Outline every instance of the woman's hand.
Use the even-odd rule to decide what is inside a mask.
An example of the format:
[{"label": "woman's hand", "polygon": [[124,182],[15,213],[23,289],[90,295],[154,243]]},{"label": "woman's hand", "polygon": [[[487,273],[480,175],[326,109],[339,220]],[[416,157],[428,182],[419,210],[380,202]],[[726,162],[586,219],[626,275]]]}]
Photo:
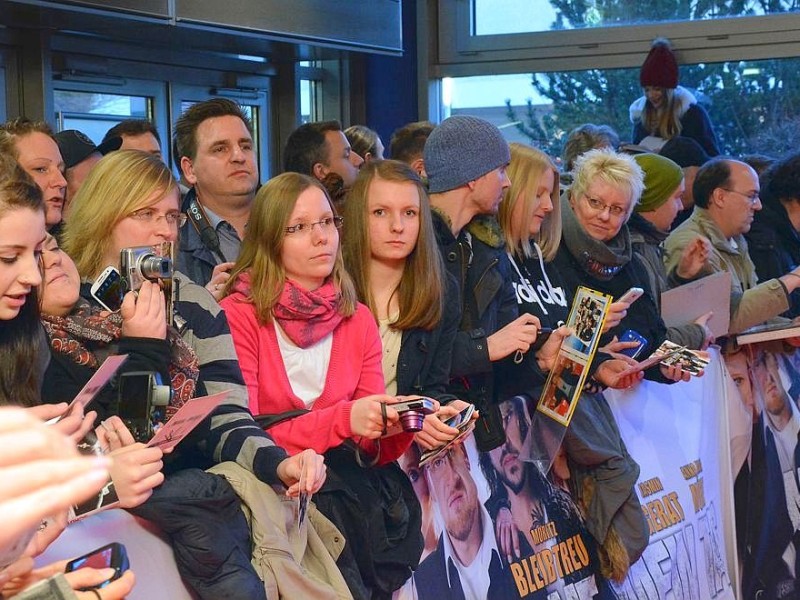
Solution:
[{"label": "woman's hand", "polygon": [[[398,399],[385,394],[378,394],[364,397],[354,401],[350,413],[350,425],[352,434],[369,439],[376,439],[386,434],[389,428],[399,423],[399,414],[390,405],[396,403]],[[386,422],[384,423],[381,404],[385,404]]]},{"label": "woman's hand", "polygon": [[150,281],[144,281],[138,292],[132,291],[125,295],[121,308],[121,315],[123,320],[122,329],[122,335],[126,337],[136,337],[160,339],[165,339],[167,330],[166,311],[164,292],[158,284]]},{"label": "woman's hand", "polygon": [[114,415],[101,422],[100,426],[94,430],[101,448],[108,452],[112,452],[136,443],[132,434],[120,417]]},{"label": "woman's hand", "polygon": [[[437,412],[426,416],[423,425],[423,429],[415,434],[415,440],[420,447],[424,450],[429,450],[445,444],[455,438],[459,433],[459,429],[446,425],[444,421],[458,414],[470,405],[462,400],[454,400],[449,403],[441,406]],[[474,411],[472,418],[473,420],[478,418],[478,411]]]},{"label": "woman's hand", "polygon": [[224,287],[230,277],[230,272],[236,263],[232,262],[226,262],[218,264],[214,267],[210,281],[206,284],[205,288],[214,296],[215,300],[219,301]]},{"label": "woman's hand", "polygon": [[600,351],[609,354],[617,359],[624,360],[626,359],[633,360],[632,358],[620,353],[624,350],[639,348],[640,342],[634,341],[620,342],[615,335],[614,338],[606,345],[597,349]]},{"label": "woman's hand", "polygon": [[487,338],[487,343],[489,358],[492,362],[502,359],[517,351],[526,353],[537,337],[541,324],[538,318],[528,313],[524,313],[514,320]]},{"label": "woman's hand", "polygon": [[52,426],[46,426],[29,411],[16,408],[1,408],[0,413],[0,480],[3,484],[0,488],[0,512],[3,516],[5,525],[0,531],[0,548],[11,547],[22,535],[39,526],[44,518],[64,512],[73,505],[82,502],[98,491],[106,483],[110,461],[104,457],[79,457],[75,443]]},{"label": "woman's hand", "polygon": [[630,303],[617,301],[610,304],[608,312],[605,319],[601,333],[604,334],[620,324],[627,314],[627,312],[630,307]]},{"label": "woman's hand", "polygon": [[539,368],[545,372],[549,372],[552,368],[558,356],[562,343],[567,337],[573,333],[572,329],[565,326],[561,326],[553,331],[547,340],[537,352],[536,357]]},{"label": "woman's hand", "polygon": [[660,370],[663,376],[669,380],[677,382],[683,381],[685,382],[690,380],[691,376],[690,372],[682,369],[679,365],[669,365],[659,364]]},{"label": "woman's hand", "polygon": [[626,389],[631,387],[643,379],[644,373],[641,371],[624,376],[620,375],[638,363],[634,360],[621,354],[626,360],[620,358],[605,361],[598,366],[594,374],[594,379],[606,387],[614,389]]},{"label": "woman's hand", "polygon": [[696,319],[692,322],[701,326],[704,331],[704,340],[700,350],[706,350],[709,346],[715,342],[715,337],[709,328],[708,323],[713,316],[713,311],[709,311]]},{"label": "woman's hand", "polygon": [[45,404],[24,409],[36,418],[46,422],[55,419],[59,419],[51,424],[52,429],[70,438],[76,443],[81,442],[92,428],[97,417],[97,412],[91,411],[84,416],[82,404],[76,403],[72,408],[68,416],[64,416],[68,408],[66,402],[52,405]]},{"label": "woman's hand", "polygon": [[164,480],[162,457],[163,453],[159,447],[148,447],[140,443],[136,443],[117,450],[111,453],[113,461],[110,471],[114,486],[122,508],[133,508],[142,504],[152,495],[152,490],[160,485]]},{"label": "woman's hand", "polygon": [[[287,488],[287,495],[293,497],[298,496],[301,492],[310,493],[316,493],[322,486],[326,480],[327,470],[323,456],[311,449],[307,449],[300,453],[285,459],[278,466],[277,473],[278,477]],[[304,478],[305,489],[300,490],[300,480]]]},{"label": "woman's hand", "polygon": [[[110,579],[114,574],[114,568],[96,569],[85,567],[63,575],[80,600],[97,600],[98,596],[103,600],[122,600],[129,594],[133,587],[135,580],[132,571],[126,571],[121,577],[95,592],[81,592],[76,590],[88,588],[96,588]],[[2,585],[2,597],[9,598],[20,593],[39,582],[64,572],[68,561],[64,560],[55,562],[39,568],[34,568],[33,559],[25,558],[14,563],[0,573],[0,585]]]},{"label": "woman's hand", "polygon": [[[133,572],[128,570],[118,579],[101,588],[97,587],[110,579],[114,574],[115,570],[110,568],[98,569],[84,567],[64,575],[66,579],[80,600],[97,600],[98,596],[102,600],[123,600],[131,591],[135,583],[135,578]],[[95,587],[94,591],[86,592],[77,591],[77,590]]]}]

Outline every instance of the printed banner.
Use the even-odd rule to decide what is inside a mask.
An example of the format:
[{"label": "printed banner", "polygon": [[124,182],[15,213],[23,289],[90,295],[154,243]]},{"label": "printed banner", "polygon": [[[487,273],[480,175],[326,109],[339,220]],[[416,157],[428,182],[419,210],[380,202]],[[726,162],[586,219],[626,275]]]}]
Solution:
[{"label": "printed banner", "polygon": [[739,391],[740,407],[745,416],[731,434],[734,441],[735,494],[740,560],[742,567],[742,597],[765,599],[797,598],[800,591],[797,580],[800,573],[800,455],[800,410],[797,405],[800,394],[800,356],[797,351],[786,352],[781,341],[746,346],[738,353],[726,357],[726,364]]},{"label": "printed banner", "polygon": [[[540,598],[549,600],[608,599],[734,599],[732,581],[736,581],[733,536],[732,486],[726,405],[728,394],[719,355],[714,354],[705,376],[671,386],[644,382],[629,393],[607,394],[609,402],[589,393],[580,402],[609,414],[604,433],[619,442],[611,413],[616,416],[624,445],[642,468],[635,489],[641,510],[632,496],[626,504],[642,532],[649,529],[650,544],[622,582],[612,582],[601,575],[600,555],[608,551],[599,547],[582,516],[586,511],[570,493],[570,463],[561,453],[546,478],[535,465],[520,459],[522,449],[536,439],[528,440],[537,399],[517,397],[500,404],[508,442],[488,453],[478,453],[471,438],[419,468],[419,452],[413,448],[400,461],[413,484],[422,505],[425,547],[421,564],[407,584],[394,595],[394,599],[491,600]],[[571,426],[577,429],[581,425],[578,413]],[[592,418],[582,417],[591,426]]]}]

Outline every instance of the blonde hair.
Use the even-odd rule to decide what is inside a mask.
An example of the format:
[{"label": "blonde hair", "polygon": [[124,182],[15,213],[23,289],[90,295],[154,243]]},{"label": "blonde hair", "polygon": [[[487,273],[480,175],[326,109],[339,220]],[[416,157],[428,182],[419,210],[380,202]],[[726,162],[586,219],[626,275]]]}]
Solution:
[{"label": "blonde hair", "polygon": [[627,220],[638,202],[644,189],[644,175],[641,168],[632,156],[606,149],[595,149],[582,155],[576,159],[573,175],[573,181],[569,194],[574,201],[588,193],[588,189],[594,181],[598,179],[615,188],[629,192],[631,200],[626,219]]},{"label": "blonde hair", "polygon": [[359,299],[368,306],[377,319],[378,312],[372,295],[369,278],[371,255],[368,202],[371,184],[377,180],[410,184],[416,187],[419,197],[419,231],[415,246],[406,259],[402,276],[397,288],[392,294],[397,294],[400,313],[398,320],[390,326],[399,331],[415,328],[430,330],[440,323],[443,310],[444,288],[444,267],[435,236],[428,197],[420,177],[407,164],[394,160],[371,161],[362,167],[359,174],[345,201],[344,210],[345,223],[344,227],[343,248],[345,264],[353,279]]},{"label": "blonde hair", "polygon": [[[231,293],[239,276],[250,273],[250,292],[246,302],[254,304],[258,321],[262,325],[272,322],[274,309],[284,288],[286,276],[281,256],[287,226],[299,196],[307,189],[315,187],[323,193],[335,216],[337,212],[325,188],[315,179],[295,172],[287,172],[273,178],[259,190],[254,200],[246,232],[239,255],[223,290],[223,297]],[[353,316],[357,306],[357,298],[352,280],[344,267],[341,248],[339,243],[332,273],[333,283],[339,293],[337,310],[346,317]]]},{"label": "blonde hair", "polygon": [[112,240],[111,233],[120,222],[135,211],[153,205],[153,195],[160,199],[178,186],[169,169],[159,158],[138,150],[121,150],[106,155],[92,169],[71,204],[69,213],[62,236],[62,247],[73,259],[81,276],[90,278],[98,275],[105,266],[103,261],[108,252]]},{"label": "blonde hair", "polygon": [[[561,223],[559,173],[557,168],[550,157],[542,151],[520,143],[510,143],[511,161],[507,169],[508,176],[512,183],[505,193],[499,208],[498,219],[505,237],[507,250],[513,254],[521,251],[525,257],[530,258],[534,254],[532,242],[536,242],[540,246],[544,259],[548,261],[554,258],[561,240]],[[538,206],[537,192],[543,175],[549,170],[553,173],[554,184],[551,197],[553,209],[545,218],[537,235],[532,239],[529,235],[527,226]],[[518,201],[523,203],[523,222],[519,228],[519,232],[515,234],[511,215]]]},{"label": "blonde hair", "polygon": [[682,125],[676,108],[675,88],[660,88],[664,96],[664,106],[657,110],[647,98],[642,112],[641,120],[645,130],[649,133],[667,140],[680,135],[682,129]]}]

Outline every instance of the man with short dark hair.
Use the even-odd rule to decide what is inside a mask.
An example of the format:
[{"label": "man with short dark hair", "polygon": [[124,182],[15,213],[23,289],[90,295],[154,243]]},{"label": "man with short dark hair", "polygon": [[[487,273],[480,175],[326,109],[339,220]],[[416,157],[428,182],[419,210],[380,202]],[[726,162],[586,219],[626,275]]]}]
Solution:
[{"label": "man with short dark hair", "polygon": [[356,179],[360,167],[363,163],[363,158],[351,150],[350,145],[338,121],[310,122],[300,126],[289,136],[284,152],[284,171],[289,172],[297,172],[316,178],[324,185],[335,203],[340,203]]},{"label": "man with short dark hair", "polygon": [[800,286],[800,267],[780,277],[758,284],[754,266],[749,256],[744,234],[748,232],[756,212],[762,209],[758,176],[750,166],[737,160],[716,157],[698,170],[693,186],[695,207],[691,216],[670,234],[665,243],[665,263],[668,273],[676,268],[684,247],[700,235],[710,239],[712,249],[707,264],[698,276],[727,271],[732,275],[730,333],[737,333],[776,317],[788,309],[790,293]]},{"label": "man with short dark hair", "polygon": [[103,143],[112,138],[121,138],[122,142],[120,149],[131,149],[143,151],[157,156],[162,158],[161,143],[161,138],[156,128],[149,120],[143,119],[128,119],[122,121],[110,129],[108,131],[103,139]]},{"label": "man with short dark hair", "polygon": [[238,255],[259,181],[258,165],[254,146],[251,122],[239,105],[229,99],[215,98],[191,105],[175,123],[174,138],[175,158],[187,183],[192,186],[184,198],[182,209],[190,217],[181,230],[177,266],[195,282],[205,286],[217,298],[229,275],[229,271]]},{"label": "man with short dark hair", "polygon": [[391,158],[406,163],[420,175],[423,179],[427,179],[424,161],[424,146],[435,126],[430,121],[419,121],[410,123],[396,130],[392,135],[390,143]]}]

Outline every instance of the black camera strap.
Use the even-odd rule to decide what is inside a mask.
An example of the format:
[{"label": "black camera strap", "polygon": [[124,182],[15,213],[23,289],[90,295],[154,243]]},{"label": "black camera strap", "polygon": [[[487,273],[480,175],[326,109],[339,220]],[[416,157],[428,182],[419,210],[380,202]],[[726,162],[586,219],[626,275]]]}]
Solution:
[{"label": "black camera strap", "polygon": [[201,243],[214,253],[223,263],[228,261],[222,252],[218,235],[216,231],[209,221],[202,207],[197,200],[193,190],[190,192],[192,196],[189,201],[188,210],[188,217],[190,221],[200,237]]}]

